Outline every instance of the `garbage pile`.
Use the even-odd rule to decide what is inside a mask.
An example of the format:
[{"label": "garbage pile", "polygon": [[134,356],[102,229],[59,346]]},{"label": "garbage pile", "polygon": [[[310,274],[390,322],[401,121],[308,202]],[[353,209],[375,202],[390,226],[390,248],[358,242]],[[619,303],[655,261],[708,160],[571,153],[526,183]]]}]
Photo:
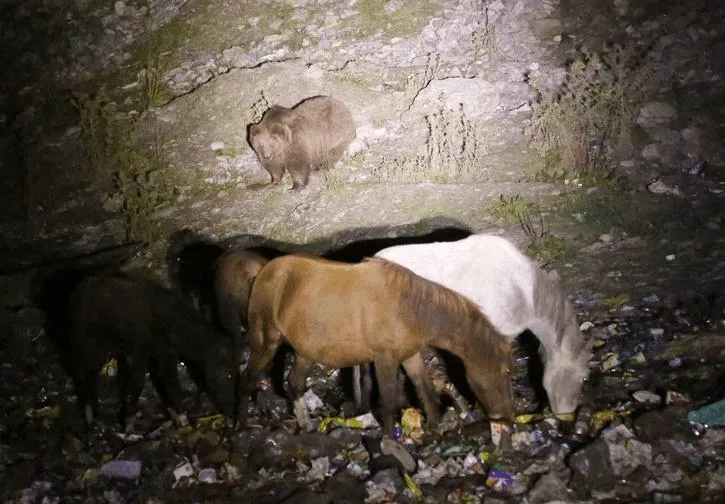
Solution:
[{"label": "garbage pile", "polygon": [[374,413],[355,414],[346,389],[344,372],[316,366],[307,383],[306,404],[315,419],[315,432],[299,433],[286,399],[268,379],[262,381],[246,430],[233,431],[226,420],[184,380],[192,425],[180,428],[163,420],[154,390],[147,386],[140,405],[147,430],[130,435],[118,433],[114,421],[115,395],[102,389],[101,414],[107,427],[88,435],[77,426],[72,391],[39,333],[25,340],[33,326],[33,314],[15,313],[14,331],[19,331],[18,318],[25,320],[23,338],[8,337],[3,353],[13,352],[20,339],[34,342],[22,363],[3,354],[0,381],[6,393],[0,399],[0,469],[3,501],[28,503],[83,502],[219,502],[233,500],[251,502],[411,502],[487,503],[608,502],[722,502],[725,490],[725,397],[722,386],[725,327],[721,318],[704,320],[681,309],[663,308],[652,298],[635,308],[622,298],[610,309],[589,317],[582,327],[594,342],[591,379],[574,428],[566,433],[556,418],[539,408],[526,370],[532,357],[518,350],[515,377],[518,416],[511,435],[511,448],[497,449],[495,434],[477,407],[451,384],[451,379],[437,353],[427,355],[428,367],[446,408],[438,429],[430,429],[416,403],[404,405],[392,439],[383,435]]}]

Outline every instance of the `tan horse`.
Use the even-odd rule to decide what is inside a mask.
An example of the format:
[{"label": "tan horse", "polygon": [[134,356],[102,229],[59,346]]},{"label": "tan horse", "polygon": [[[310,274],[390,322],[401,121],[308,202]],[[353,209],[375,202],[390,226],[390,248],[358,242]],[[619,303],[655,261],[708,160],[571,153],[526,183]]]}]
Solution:
[{"label": "tan horse", "polygon": [[241,419],[246,420],[248,396],[253,391],[258,375],[268,367],[279,345],[286,340],[296,352],[295,366],[289,376],[289,387],[295,415],[301,428],[310,430],[311,423],[302,398],[307,374],[315,362],[340,368],[371,362],[375,363],[382,402],[381,413],[385,432],[392,434],[398,367],[402,365],[413,383],[430,423],[435,424],[438,419],[437,399],[420,352],[427,345],[447,350],[462,359],[470,386],[490,417],[511,422],[514,414],[510,372],[512,368],[511,344],[496,332],[474,304],[455,292],[418,276],[405,268],[381,259],[368,259],[355,265],[295,254],[274,259],[262,268],[254,283],[249,304],[249,328],[250,360],[242,378]]}]

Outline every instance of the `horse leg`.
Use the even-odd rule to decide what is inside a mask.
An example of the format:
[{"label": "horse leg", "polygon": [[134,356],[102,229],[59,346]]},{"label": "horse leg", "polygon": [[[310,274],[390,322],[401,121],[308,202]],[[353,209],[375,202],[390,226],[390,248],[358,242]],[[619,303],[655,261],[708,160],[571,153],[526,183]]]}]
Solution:
[{"label": "horse leg", "polygon": [[384,433],[393,436],[393,412],[397,403],[396,399],[398,387],[398,373],[399,363],[389,358],[374,360],[376,373],[381,399],[381,414],[383,422]]},{"label": "horse leg", "polygon": [[269,367],[279,346],[282,333],[278,330],[264,331],[257,329],[249,333],[250,356],[246,367],[243,371],[240,379],[239,412],[239,422],[242,426],[246,425],[246,421],[248,413],[248,402],[250,394],[254,391],[258,377],[263,371]]},{"label": "horse leg", "polygon": [[[164,352],[152,359],[149,369],[150,376],[154,385],[166,408],[169,415],[179,427],[185,427],[189,425],[188,417],[182,409],[182,392],[180,383],[178,378],[177,361],[176,355],[172,352]],[[198,392],[200,397],[201,391]]]},{"label": "horse leg", "polygon": [[131,433],[134,429],[134,422],[137,411],[139,397],[143,389],[145,381],[145,370],[146,372],[145,360],[126,356],[120,356],[117,358],[118,368],[119,393],[121,402],[120,418],[125,433]]},{"label": "horse leg", "polygon": [[358,413],[363,413],[370,410],[370,402],[372,391],[372,386],[371,363],[353,366],[353,389],[355,406]]},{"label": "horse leg", "polygon": [[361,377],[361,365],[354,365],[353,368],[353,388],[354,400],[355,406],[357,411],[360,412],[362,408]]},{"label": "horse leg", "polygon": [[402,362],[403,367],[411,380],[422,403],[428,422],[431,427],[438,426],[439,418],[437,395],[431,380],[427,372],[422,355],[419,352]]},{"label": "horse leg", "polygon": [[295,362],[292,369],[289,374],[288,379],[289,393],[292,399],[293,411],[299,426],[303,431],[308,432],[313,431],[311,420],[303,396],[305,389],[306,378],[312,368],[313,362],[303,358],[297,353],[295,356]]}]

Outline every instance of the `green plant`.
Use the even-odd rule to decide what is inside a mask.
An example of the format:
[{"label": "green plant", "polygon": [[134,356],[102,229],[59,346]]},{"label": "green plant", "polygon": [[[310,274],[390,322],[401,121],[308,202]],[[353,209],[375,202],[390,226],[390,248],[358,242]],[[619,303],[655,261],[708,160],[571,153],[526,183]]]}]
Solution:
[{"label": "green plant", "polygon": [[498,53],[498,44],[494,26],[489,23],[488,12],[488,6],[485,6],[483,14],[484,18],[484,23],[472,32],[472,42],[475,58],[487,58],[490,63]]},{"label": "green plant", "polygon": [[492,216],[507,222],[520,222],[524,219],[528,219],[534,210],[532,203],[526,202],[519,194],[512,196],[508,196],[500,195],[498,202],[492,206],[490,211]]},{"label": "green plant", "polygon": [[215,152],[219,156],[229,157],[232,158],[237,157],[242,155],[242,150],[234,145],[225,145],[220,149]]},{"label": "green plant", "polygon": [[73,97],[73,103],[79,114],[82,136],[88,156],[92,180],[99,183],[111,181],[123,200],[122,212],[125,216],[129,235],[136,239],[151,241],[156,237],[158,231],[153,214],[158,206],[169,201],[172,194],[172,188],[164,171],[167,162],[164,144],[160,131],[156,131],[151,146],[145,149],[140,148],[136,141],[136,119],[117,113],[117,105],[101,93],[95,95],[78,94]]},{"label": "green plant", "polygon": [[339,194],[345,186],[347,181],[346,179],[339,170],[332,170],[326,168],[319,170],[322,180],[323,186],[328,193]]},{"label": "green plant", "polygon": [[265,112],[272,106],[265,96],[263,91],[260,90],[257,98],[249,108],[243,111],[243,124],[256,124],[261,120]]},{"label": "green plant", "polygon": [[406,184],[410,184],[422,182],[426,179],[426,159],[424,155],[419,155],[414,158],[404,156],[400,157],[395,156],[390,158],[384,157],[380,163],[373,167],[372,171],[372,175],[379,180],[383,182],[392,182]]},{"label": "green plant", "polygon": [[527,255],[533,259],[535,259],[543,266],[553,263],[568,261],[574,257],[575,253],[574,249],[566,244],[562,239],[557,237],[550,233],[548,226],[544,223],[544,219],[541,213],[538,214],[538,223],[534,224],[533,214],[530,212],[520,215],[519,222],[522,229],[529,240],[529,244],[526,251]]},{"label": "green plant", "polygon": [[105,93],[93,95],[81,93],[76,93],[71,98],[71,102],[79,114],[79,120],[83,142],[88,160],[88,174],[93,183],[102,183],[108,180],[111,173],[110,167],[114,165],[119,139],[126,136],[126,132],[122,131],[120,124],[115,118],[116,105],[109,100]]},{"label": "green plant", "polygon": [[611,172],[608,156],[611,150],[626,146],[631,143],[631,131],[636,104],[643,99],[642,89],[646,80],[651,77],[652,63],[643,56],[636,55],[632,49],[615,46],[601,54],[583,49],[569,67],[566,80],[559,88],[545,89],[536,75],[530,75],[529,83],[536,92],[538,97],[533,109],[531,124],[528,132],[534,145],[545,152],[554,151],[560,156],[561,173],[581,174],[596,173],[595,178],[602,179]]},{"label": "green plant", "polygon": [[383,159],[381,163],[373,169],[373,175],[381,181],[392,181],[400,183],[416,183],[427,180],[436,183],[446,183],[476,180],[480,175],[479,153],[480,149],[478,136],[474,124],[466,117],[462,103],[454,113],[443,106],[436,112],[425,117],[428,128],[428,137],[426,143],[426,151],[424,155],[419,154],[414,157],[402,156]]},{"label": "green plant", "polygon": [[419,92],[427,87],[431,81],[437,78],[440,72],[440,68],[441,58],[439,53],[429,53],[426,63],[425,71],[412,74],[407,77],[405,84],[405,95],[415,97]]},{"label": "green plant", "polygon": [[467,118],[464,111],[463,104],[459,104],[458,110],[453,113],[444,107],[440,108],[438,112],[425,117],[429,130],[429,134],[427,142],[427,159],[429,175],[432,181],[441,183],[448,181],[468,181],[476,178],[479,168],[479,143],[473,123]]},{"label": "green plant", "polygon": [[527,248],[526,252],[529,257],[536,260],[544,267],[551,264],[558,263],[563,263],[572,260],[575,256],[575,250],[562,239],[551,234],[546,234]]}]

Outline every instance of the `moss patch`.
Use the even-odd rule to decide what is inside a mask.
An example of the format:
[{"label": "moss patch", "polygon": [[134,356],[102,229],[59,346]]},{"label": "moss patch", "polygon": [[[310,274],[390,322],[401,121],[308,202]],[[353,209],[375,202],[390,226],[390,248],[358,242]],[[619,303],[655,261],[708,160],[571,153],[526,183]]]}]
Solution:
[{"label": "moss patch", "polygon": [[360,0],[354,5],[357,9],[357,14],[343,20],[341,28],[342,35],[353,39],[363,39],[378,35],[387,40],[397,37],[410,37],[418,34],[431,18],[438,11],[439,7],[436,3],[427,1],[405,2],[399,9],[386,11],[385,6],[389,3],[384,0]]}]

